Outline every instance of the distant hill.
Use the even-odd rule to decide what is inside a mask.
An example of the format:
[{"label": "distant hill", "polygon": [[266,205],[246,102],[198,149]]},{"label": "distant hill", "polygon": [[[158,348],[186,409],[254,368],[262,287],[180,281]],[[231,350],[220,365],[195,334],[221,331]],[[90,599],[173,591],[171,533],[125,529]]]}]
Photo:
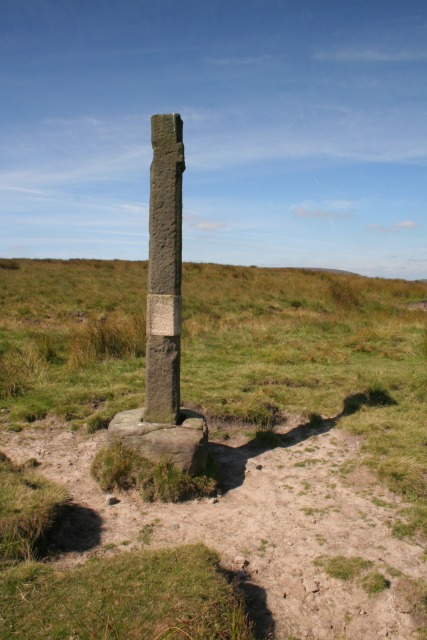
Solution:
[{"label": "distant hill", "polygon": [[312,271],[319,272],[334,273],[339,274],[352,275],[362,277],[366,277],[356,273],[344,270],[329,268],[317,268],[299,267],[297,268],[303,271]]}]

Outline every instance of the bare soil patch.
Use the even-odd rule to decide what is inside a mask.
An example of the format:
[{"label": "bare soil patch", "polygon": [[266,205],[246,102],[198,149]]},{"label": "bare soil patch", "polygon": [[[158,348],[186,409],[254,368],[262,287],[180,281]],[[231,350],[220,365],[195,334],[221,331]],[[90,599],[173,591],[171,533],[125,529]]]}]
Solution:
[{"label": "bare soil patch", "polygon": [[417,302],[408,304],[408,309],[413,310],[421,309],[425,311],[427,311],[427,300]]},{"label": "bare soil patch", "polygon": [[[279,447],[268,449],[256,448],[239,433],[232,434],[229,440],[211,442],[210,447],[221,468],[223,491],[219,498],[194,500],[178,504],[145,504],[136,493],[115,494],[119,502],[110,505],[90,474],[90,465],[95,454],[106,438],[105,430],[89,435],[70,431],[64,426],[46,421],[20,432],[0,431],[0,447],[15,463],[36,457],[45,476],[67,487],[70,497],[67,534],[61,542],[62,551],[53,561],[67,567],[82,562],[91,556],[109,554],[145,546],[156,548],[185,543],[202,542],[218,551],[225,567],[235,572],[251,601],[258,627],[266,637],[285,640],[289,638],[367,640],[385,637],[398,640],[416,638],[416,629],[426,623],[408,600],[408,583],[419,578],[427,580],[427,564],[423,559],[424,550],[421,544],[394,538],[389,525],[403,506],[400,499],[375,482],[366,470],[341,474],[340,467],[360,456],[360,441],[337,429],[306,428],[300,416],[289,416],[285,424],[278,428],[278,432],[287,436]],[[368,595],[357,580],[345,581],[331,577],[313,561],[321,556],[359,557],[372,562],[372,567],[386,577],[390,586],[376,595]]]}]

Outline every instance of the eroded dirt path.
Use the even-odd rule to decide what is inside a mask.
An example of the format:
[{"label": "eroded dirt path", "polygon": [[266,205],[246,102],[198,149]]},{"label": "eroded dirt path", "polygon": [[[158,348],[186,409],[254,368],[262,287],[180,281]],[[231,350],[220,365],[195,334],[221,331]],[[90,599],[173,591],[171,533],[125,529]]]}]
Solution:
[{"label": "eroded dirt path", "polygon": [[[393,538],[389,525],[402,505],[398,498],[376,484],[363,472],[354,473],[351,482],[338,471],[342,464],[357,457],[361,445],[358,440],[337,429],[321,430],[304,428],[298,416],[291,416],[279,432],[291,434],[285,446],[267,450],[254,449],[238,435],[225,442],[213,442],[210,446],[223,471],[224,493],[217,499],[195,500],[180,504],[146,504],[135,494],[117,494],[119,503],[110,505],[90,475],[90,464],[96,452],[105,440],[106,432],[98,432],[90,436],[47,425],[16,433],[0,431],[0,448],[19,464],[32,456],[37,459],[45,476],[66,486],[74,503],[73,534],[68,542],[68,550],[56,562],[72,565],[94,555],[104,555],[146,546],[153,548],[201,541],[218,551],[225,567],[235,571],[252,602],[259,628],[270,629],[268,637],[285,640],[289,637],[334,640],[371,640],[385,637],[397,640],[416,638],[415,631],[421,622],[411,610],[410,594],[405,593],[405,581],[398,572],[415,579],[427,579],[427,563],[423,561],[424,549],[417,544]],[[373,562],[372,570],[379,570],[390,582],[390,588],[370,597],[356,580],[346,582],[329,577],[313,560],[325,556],[357,556]]]}]

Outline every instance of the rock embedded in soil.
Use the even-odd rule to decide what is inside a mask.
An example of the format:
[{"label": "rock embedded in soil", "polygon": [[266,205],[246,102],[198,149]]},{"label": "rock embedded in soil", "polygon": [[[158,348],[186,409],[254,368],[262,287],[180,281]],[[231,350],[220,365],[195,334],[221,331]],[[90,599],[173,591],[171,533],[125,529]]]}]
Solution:
[{"label": "rock embedded in soil", "polygon": [[111,422],[108,428],[108,441],[111,446],[118,442],[154,463],[158,463],[166,460],[171,463],[182,472],[195,475],[201,472],[206,468],[208,448],[208,430],[206,422],[202,415],[185,408],[181,408],[181,420],[179,425],[150,423],[144,421],[144,408],[118,412]]},{"label": "rock embedded in soil", "polygon": [[234,563],[235,565],[243,568],[249,565],[249,561],[243,556],[236,556],[234,559]]},{"label": "rock embedded in soil", "polygon": [[315,593],[319,591],[319,587],[317,583],[313,580],[307,579],[308,580],[304,580],[303,585],[307,592]]}]

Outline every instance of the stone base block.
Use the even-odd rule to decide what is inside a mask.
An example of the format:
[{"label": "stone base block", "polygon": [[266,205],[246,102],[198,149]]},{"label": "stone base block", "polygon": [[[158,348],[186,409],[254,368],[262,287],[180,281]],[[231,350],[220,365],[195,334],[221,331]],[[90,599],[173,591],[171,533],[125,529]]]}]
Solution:
[{"label": "stone base block", "polygon": [[201,472],[206,468],[208,448],[208,429],[204,416],[186,408],[180,408],[180,424],[161,424],[144,422],[144,407],[118,413],[111,422],[108,428],[108,441],[110,445],[119,442],[132,449],[140,455],[156,463],[165,460],[169,460],[180,470],[191,475],[195,475]]}]

